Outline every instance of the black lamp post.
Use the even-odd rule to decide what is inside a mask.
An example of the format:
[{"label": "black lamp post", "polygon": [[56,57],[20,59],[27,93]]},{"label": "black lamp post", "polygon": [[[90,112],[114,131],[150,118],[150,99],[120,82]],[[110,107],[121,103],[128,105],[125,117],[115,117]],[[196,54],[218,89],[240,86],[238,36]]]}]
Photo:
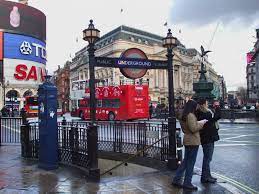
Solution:
[{"label": "black lamp post", "polygon": [[169,111],[168,124],[169,144],[169,155],[168,164],[169,168],[174,169],[178,168],[177,167],[176,148],[176,140],[175,136],[176,130],[176,120],[175,116],[174,99],[174,86],[173,73],[174,75],[173,66],[173,50],[177,45],[177,38],[172,36],[171,29],[168,29],[167,37],[163,38],[163,45],[166,49],[167,47],[168,68],[168,84],[169,92],[168,96],[169,104]]},{"label": "black lamp post", "polygon": [[93,20],[90,20],[90,23],[87,29],[83,30],[83,39],[89,43],[88,47],[89,63],[89,71],[90,79],[89,83],[90,91],[90,118],[92,122],[92,124],[95,122],[96,118],[96,108],[95,89],[95,75],[94,71],[95,57],[94,53],[96,49],[94,48],[95,44],[95,43],[100,37],[100,31],[94,27]]},{"label": "black lamp post", "polygon": [[89,82],[90,92],[90,115],[91,123],[88,130],[87,131],[87,140],[88,153],[89,165],[88,176],[94,179],[100,179],[100,169],[98,169],[98,132],[96,124],[95,126],[96,116],[96,109],[95,88],[95,74],[94,70],[95,62],[95,57],[94,53],[96,49],[95,48],[95,43],[100,37],[100,31],[94,27],[93,20],[90,20],[90,23],[87,29],[83,30],[83,39],[88,42],[88,49],[89,63],[89,72],[90,78]]}]

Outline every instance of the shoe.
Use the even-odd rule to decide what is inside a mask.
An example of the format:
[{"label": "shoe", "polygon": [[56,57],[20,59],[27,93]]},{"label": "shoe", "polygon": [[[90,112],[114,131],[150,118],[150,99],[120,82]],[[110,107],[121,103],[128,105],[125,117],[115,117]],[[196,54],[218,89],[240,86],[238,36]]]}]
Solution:
[{"label": "shoe", "polygon": [[196,186],[191,183],[187,184],[183,184],[183,188],[191,190],[198,190],[198,187]]},{"label": "shoe", "polygon": [[210,176],[210,178],[215,180],[216,182],[217,180],[217,178]]},{"label": "shoe", "polygon": [[175,187],[182,188],[183,186],[181,182],[179,181],[175,181],[173,180],[171,184]]},{"label": "shoe", "polygon": [[204,183],[216,183],[216,180],[210,177],[206,178],[201,178],[201,182]]}]

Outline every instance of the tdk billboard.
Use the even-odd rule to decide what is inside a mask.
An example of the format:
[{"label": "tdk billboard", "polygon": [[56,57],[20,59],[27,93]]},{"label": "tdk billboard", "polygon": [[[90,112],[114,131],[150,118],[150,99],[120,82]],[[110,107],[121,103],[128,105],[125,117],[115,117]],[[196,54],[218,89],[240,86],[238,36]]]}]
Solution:
[{"label": "tdk billboard", "polygon": [[27,36],[14,34],[8,33],[4,33],[4,58],[15,59],[20,59],[24,60],[33,61],[43,64],[46,64],[46,46],[45,42],[38,40],[38,39]]}]

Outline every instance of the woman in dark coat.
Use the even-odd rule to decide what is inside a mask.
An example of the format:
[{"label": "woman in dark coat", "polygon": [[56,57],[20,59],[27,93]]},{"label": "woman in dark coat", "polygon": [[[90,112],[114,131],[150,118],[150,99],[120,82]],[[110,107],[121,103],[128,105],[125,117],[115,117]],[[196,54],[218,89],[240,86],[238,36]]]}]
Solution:
[{"label": "woman in dark coat", "polygon": [[201,143],[203,150],[203,160],[202,169],[201,182],[204,183],[215,183],[217,179],[211,176],[210,166],[210,162],[211,162],[214,150],[214,142],[219,140],[218,129],[219,131],[219,126],[217,121],[220,119],[220,107],[214,107],[214,111],[210,110],[208,107],[208,101],[205,99],[200,99],[199,102],[200,107],[197,113],[197,119],[200,120],[207,119],[208,121],[203,127],[203,128],[200,132]]}]

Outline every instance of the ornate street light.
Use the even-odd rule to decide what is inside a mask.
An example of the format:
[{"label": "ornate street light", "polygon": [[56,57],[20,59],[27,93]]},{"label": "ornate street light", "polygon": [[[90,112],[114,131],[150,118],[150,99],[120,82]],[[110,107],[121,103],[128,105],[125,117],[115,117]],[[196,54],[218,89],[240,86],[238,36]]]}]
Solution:
[{"label": "ornate street light", "polygon": [[97,28],[96,30],[93,23],[93,20],[90,20],[90,23],[87,29],[83,30],[83,38],[84,40],[89,42],[89,44],[94,44],[100,37],[100,32]]},{"label": "ornate street light", "polygon": [[94,72],[95,56],[94,54],[95,50],[94,46],[96,41],[99,40],[100,36],[100,31],[94,27],[93,20],[90,20],[90,23],[87,29],[83,30],[83,39],[89,43],[88,47],[89,63],[89,72],[90,78],[89,82],[90,92],[90,118],[93,125],[93,121],[94,123],[96,119],[95,112],[96,114],[96,108],[95,89],[95,76]]},{"label": "ornate street light", "polygon": [[172,49],[177,46],[177,38],[172,36],[171,29],[168,29],[168,32],[166,37],[162,39],[163,41],[163,47],[164,47],[168,49]]},{"label": "ornate street light", "polygon": [[89,59],[89,72],[90,78],[89,82],[90,92],[90,115],[91,123],[87,132],[87,145],[88,151],[89,171],[88,173],[90,177],[97,179],[101,178],[100,177],[100,169],[98,169],[98,132],[96,124],[95,126],[96,114],[96,109],[95,88],[95,74],[94,70],[95,62],[95,57],[94,53],[96,49],[95,48],[95,43],[100,37],[100,31],[94,27],[93,20],[90,20],[90,23],[87,29],[83,30],[83,39],[89,43],[88,46],[88,50],[87,48]]},{"label": "ornate street light", "polygon": [[173,66],[173,48],[177,47],[178,42],[177,38],[172,36],[171,29],[168,29],[168,31],[167,35],[163,40],[163,46],[168,49],[167,50],[168,68],[168,84],[169,92],[168,96],[169,100],[169,111],[168,124],[169,144],[169,155],[168,164],[171,169],[176,169],[177,167],[176,148],[176,140],[175,136],[176,130],[176,120],[175,115],[174,100],[175,102],[174,95],[174,88],[173,73],[174,75]]}]

